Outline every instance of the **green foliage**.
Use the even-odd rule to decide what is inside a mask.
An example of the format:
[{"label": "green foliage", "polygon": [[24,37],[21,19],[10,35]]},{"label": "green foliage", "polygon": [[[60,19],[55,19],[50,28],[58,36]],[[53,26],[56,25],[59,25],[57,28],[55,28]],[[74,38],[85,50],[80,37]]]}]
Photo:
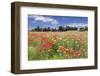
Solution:
[{"label": "green foliage", "polygon": [[28,56],[29,60],[33,60],[36,59],[36,60],[40,59],[40,54],[35,48],[31,47],[29,47],[28,50]]}]

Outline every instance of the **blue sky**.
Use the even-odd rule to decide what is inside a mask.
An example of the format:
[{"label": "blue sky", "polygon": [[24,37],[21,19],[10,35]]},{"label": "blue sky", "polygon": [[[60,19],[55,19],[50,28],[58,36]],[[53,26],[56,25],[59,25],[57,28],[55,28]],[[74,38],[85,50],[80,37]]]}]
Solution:
[{"label": "blue sky", "polygon": [[28,15],[28,29],[33,29],[37,27],[38,26],[42,28],[48,27],[53,28],[58,28],[60,26],[65,26],[63,27],[67,26],[80,27],[87,26],[88,24],[88,17],[84,17],[70,16],[54,16],[40,15]]}]

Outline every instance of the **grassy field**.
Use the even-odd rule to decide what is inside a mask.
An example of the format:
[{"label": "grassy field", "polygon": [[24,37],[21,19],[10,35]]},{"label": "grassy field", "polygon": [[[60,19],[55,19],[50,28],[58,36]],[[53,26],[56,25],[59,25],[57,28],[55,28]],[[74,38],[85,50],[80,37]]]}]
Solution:
[{"label": "grassy field", "polygon": [[29,32],[28,37],[28,60],[43,60],[58,59],[74,59],[85,58],[89,57],[87,55],[87,45],[88,47],[87,42],[87,31],[81,31],[83,32],[75,31],[67,31],[65,32]]}]

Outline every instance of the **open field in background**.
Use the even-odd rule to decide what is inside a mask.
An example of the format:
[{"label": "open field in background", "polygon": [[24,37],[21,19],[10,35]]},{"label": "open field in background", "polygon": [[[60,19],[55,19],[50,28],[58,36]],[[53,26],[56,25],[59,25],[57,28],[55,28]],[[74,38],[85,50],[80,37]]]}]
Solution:
[{"label": "open field in background", "polygon": [[88,49],[87,51],[88,44],[87,46],[88,41],[86,40],[88,40],[87,35],[88,37],[87,32],[88,31],[81,31],[83,32],[75,31],[68,31],[64,32],[29,32],[28,37],[28,60],[40,60],[55,59],[71,59],[82,58],[86,58],[88,57],[87,54]]}]

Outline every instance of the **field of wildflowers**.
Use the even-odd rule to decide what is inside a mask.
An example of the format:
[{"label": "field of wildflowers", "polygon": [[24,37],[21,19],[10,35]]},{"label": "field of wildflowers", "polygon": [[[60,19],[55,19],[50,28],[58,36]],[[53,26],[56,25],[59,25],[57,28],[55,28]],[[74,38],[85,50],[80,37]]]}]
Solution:
[{"label": "field of wildflowers", "polygon": [[53,59],[51,60],[56,59],[73,59],[86,58],[88,57],[87,53],[88,55],[87,51],[88,53],[87,49],[88,45],[87,42],[88,44],[87,37],[87,31],[80,32],[78,31],[68,31],[66,32],[29,32],[28,37],[28,60],[49,60]]}]

